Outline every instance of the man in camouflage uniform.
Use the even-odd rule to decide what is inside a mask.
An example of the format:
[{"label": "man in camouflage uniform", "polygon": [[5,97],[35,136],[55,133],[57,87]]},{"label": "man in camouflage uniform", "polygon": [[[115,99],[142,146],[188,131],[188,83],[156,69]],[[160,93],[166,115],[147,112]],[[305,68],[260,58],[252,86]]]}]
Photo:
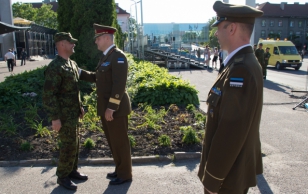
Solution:
[{"label": "man in camouflage uniform", "polygon": [[74,190],[78,189],[75,183],[71,181],[71,178],[82,180],[86,180],[88,179],[87,175],[82,174],[77,171],[78,157],[79,148],[78,125],[79,118],[83,118],[84,112],[82,105],[78,85],[79,77],[77,64],[69,58],[74,52],[75,43],[78,41],[72,37],[69,33],[61,32],[56,34],[54,39],[59,54],[56,57],[48,66],[45,71],[45,81],[43,95],[43,103],[49,117],[52,121],[52,128],[59,133],[59,137],[61,142],[59,159],[56,174],[58,176],[57,183],[68,189]]},{"label": "man in camouflage uniform", "polygon": [[114,45],[114,34],[117,30],[113,27],[94,24],[95,34],[95,42],[99,50],[103,52],[103,54],[99,62],[95,72],[91,72],[80,69],[80,79],[83,80],[96,83],[97,91],[97,113],[101,118],[103,129],[115,163],[115,171],[107,174],[107,178],[113,179],[109,183],[113,185],[118,185],[132,180],[132,166],[130,145],[127,132],[128,132],[128,116],[131,111],[131,104],[130,99],[126,90],[126,85],[128,70],[128,64],[124,53]]},{"label": "man in camouflage uniform", "polygon": [[262,68],[263,72],[263,79],[265,79],[264,70],[264,68],[266,72],[266,68],[264,58],[264,50],[262,49],[263,45],[262,43],[259,43],[259,48],[255,50],[255,56],[257,57],[258,61],[260,64]]},{"label": "man in camouflage uniform", "polygon": [[269,60],[269,59],[271,56],[271,54],[269,52],[270,48],[268,47],[267,46],[266,51],[264,54],[264,59],[265,63],[264,67],[262,66],[263,73],[264,79],[266,79],[267,73],[267,68]]}]

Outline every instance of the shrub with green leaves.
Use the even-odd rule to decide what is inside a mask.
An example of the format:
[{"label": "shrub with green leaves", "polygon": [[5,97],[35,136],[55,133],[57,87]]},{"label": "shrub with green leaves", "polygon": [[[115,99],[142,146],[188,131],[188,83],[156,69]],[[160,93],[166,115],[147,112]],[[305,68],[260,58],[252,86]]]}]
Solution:
[{"label": "shrub with green leaves", "polygon": [[186,107],[187,110],[191,111],[195,111],[196,108],[195,107],[193,104],[188,104]]},{"label": "shrub with green leaves", "polygon": [[143,103],[147,103],[153,105],[182,104],[180,105],[194,104],[196,105],[200,103],[197,95],[198,91],[187,81],[183,80],[180,78],[169,74],[167,70],[149,62],[140,61],[133,62],[131,57],[128,57],[129,63],[129,72],[127,84],[128,86],[128,91],[132,98],[133,104]]},{"label": "shrub with green leaves", "polygon": [[184,131],[184,135],[182,139],[182,142],[186,144],[195,144],[200,142],[200,139],[199,139],[197,134],[195,130],[192,127],[188,126]]},{"label": "shrub with green leaves", "polygon": [[25,141],[24,140],[21,144],[20,149],[23,151],[29,151],[33,149],[33,146],[29,143],[31,142]]},{"label": "shrub with green leaves", "polygon": [[84,144],[83,144],[86,148],[91,149],[95,147],[95,143],[94,140],[90,139],[92,138],[87,138],[84,142]]},{"label": "shrub with green leaves", "polygon": [[19,125],[15,123],[15,122],[12,115],[2,114],[0,116],[0,132],[3,131],[4,133],[5,134],[9,136],[11,135],[15,135],[18,127]]},{"label": "shrub with green leaves", "polygon": [[134,136],[132,135],[128,135],[128,137],[131,147],[135,147],[136,145],[136,141]]},{"label": "shrub with green leaves", "polygon": [[169,136],[167,135],[161,135],[158,139],[160,145],[163,146],[170,146],[171,144],[171,140]]}]

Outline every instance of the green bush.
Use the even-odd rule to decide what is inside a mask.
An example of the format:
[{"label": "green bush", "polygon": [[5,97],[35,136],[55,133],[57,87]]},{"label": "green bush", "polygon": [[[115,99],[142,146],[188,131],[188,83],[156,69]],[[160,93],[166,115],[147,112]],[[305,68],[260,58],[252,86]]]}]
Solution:
[{"label": "green bush", "polygon": [[187,126],[185,131],[184,129],[184,135],[182,139],[182,142],[188,144],[195,144],[200,142],[200,139],[199,139],[197,134],[195,130],[189,126],[188,128]]},{"label": "green bush", "polygon": [[136,145],[136,141],[134,136],[132,135],[128,135],[128,137],[131,147],[135,147]]},{"label": "green bush", "polygon": [[196,109],[194,105],[192,104],[188,104],[186,107],[186,109],[190,111],[194,111]]},{"label": "green bush", "polygon": [[83,145],[87,148],[90,149],[95,147],[95,143],[94,140],[90,139],[92,138],[87,138],[84,143]]},{"label": "green bush", "polygon": [[34,148],[33,147],[28,141],[23,141],[25,142],[22,142],[20,147],[22,151],[29,151]]},{"label": "green bush", "polygon": [[128,55],[129,65],[129,72],[127,86],[128,84],[128,92],[132,98],[132,102],[136,105],[139,103],[145,103],[153,105],[161,105],[174,104],[183,105],[192,104],[199,105],[199,100],[197,95],[198,91],[186,81],[178,77],[169,74],[167,70],[149,62],[142,61],[138,61],[134,62],[132,58]]},{"label": "green bush", "polygon": [[160,145],[163,146],[170,146],[171,144],[171,140],[169,136],[167,135],[161,135],[158,139]]}]

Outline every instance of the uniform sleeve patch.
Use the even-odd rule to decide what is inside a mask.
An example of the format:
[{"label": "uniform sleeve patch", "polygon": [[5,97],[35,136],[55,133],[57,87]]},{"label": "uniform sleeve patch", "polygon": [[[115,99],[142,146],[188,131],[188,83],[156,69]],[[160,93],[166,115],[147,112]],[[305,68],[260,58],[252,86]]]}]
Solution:
[{"label": "uniform sleeve patch", "polygon": [[230,80],[230,87],[242,87],[243,85],[244,78],[243,80],[243,78],[231,77]]},{"label": "uniform sleeve patch", "polygon": [[124,58],[118,58],[118,63],[124,63]]}]

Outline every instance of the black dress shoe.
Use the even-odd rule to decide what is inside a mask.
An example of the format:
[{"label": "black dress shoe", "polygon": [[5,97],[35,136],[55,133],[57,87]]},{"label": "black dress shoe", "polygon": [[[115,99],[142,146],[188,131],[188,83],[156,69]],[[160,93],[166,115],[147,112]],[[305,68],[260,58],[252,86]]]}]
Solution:
[{"label": "black dress shoe", "polygon": [[73,182],[67,177],[63,177],[65,178],[58,178],[57,181],[58,184],[66,188],[71,190],[75,190],[77,189],[77,185]]},{"label": "black dress shoe", "polygon": [[74,170],[69,174],[69,178],[71,178],[81,180],[88,180],[88,176],[84,174],[77,172],[79,171]]},{"label": "black dress shoe", "polygon": [[126,182],[130,182],[133,180],[131,179],[126,179],[116,178],[112,180],[108,183],[112,185],[117,185],[122,184]]},{"label": "black dress shoe", "polygon": [[107,176],[105,177],[110,178],[117,178],[117,173],[115,172],[111,172],[113,173],[107,173]]}]

